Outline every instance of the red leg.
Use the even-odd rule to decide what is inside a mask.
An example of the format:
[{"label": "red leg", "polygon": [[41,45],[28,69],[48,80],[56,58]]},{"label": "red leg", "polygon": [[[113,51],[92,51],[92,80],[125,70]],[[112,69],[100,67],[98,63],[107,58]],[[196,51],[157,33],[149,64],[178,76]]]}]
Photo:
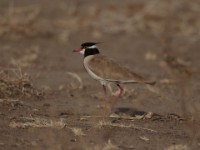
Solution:
[{"label": "red leg", "polygon": [[113,107],[117,104],[117,103],[120,97],[121,98],[122,97],[124,93],[124,89],[123,89],[122,85],[118,84],[117,85],[120,90],[119,94],[118,94],[117,98],[115,98],[113,99],[111,104],[111,108],[110,108],[112,112]]},{"label": "red leg", "polygon": [[124,93],[124,91],[123,87],[119,84],[116,85],[119,87],[120,91],[119,95],[118,96],[118,97],[122,97]]}]

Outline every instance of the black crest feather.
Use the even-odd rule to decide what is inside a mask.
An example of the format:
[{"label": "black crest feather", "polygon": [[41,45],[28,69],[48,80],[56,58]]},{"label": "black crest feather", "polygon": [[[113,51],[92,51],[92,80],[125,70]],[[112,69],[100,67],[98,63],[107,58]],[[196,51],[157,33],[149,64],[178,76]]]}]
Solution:
[{"label": "black crest feather", "polygon": [[91,42],[84,42],[86,43],[82,43],[81,46],[85,47],[89,47],[97,44],[99,43]]}]

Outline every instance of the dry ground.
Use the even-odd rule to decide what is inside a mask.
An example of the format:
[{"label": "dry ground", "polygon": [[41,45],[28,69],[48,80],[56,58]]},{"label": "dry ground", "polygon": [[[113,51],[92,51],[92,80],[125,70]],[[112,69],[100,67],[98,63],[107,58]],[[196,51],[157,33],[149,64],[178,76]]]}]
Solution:
[{"label": "dry ground", "polygon": [[[78,0],[71,1],[63,0],[52,1],[46,0],[41,1],[37,0],[0,0],[0,51],[1,55],[0,66],[0,149],[5,150],[29,149],[40,150],[46,149],[59,150],[109,150],[114,149],[131,150],[193,150],[200,149],[200,100],[200,75],[199,70],[200,64],[199,53],[200,41],[200,2],[196,0],[170,0],[166,1],[153,0],[97,1],[88,0],[84,1]],[[72,53],[73,49],[79,47],[80,43],[85,41],[92,41],[103,42],[99,46],[103,54],[111,57],[135,71],[145,76],[149,76],[157,81],[156,86],[132,85],[126,85],[126,95],[118,101],[117,105],[109,117],[102,118],[103,107],[102,88],[99,83],[89,77],[82,66],[83,56]],[[110,99],[114,99],[114,95],[116,88],[111,86]]]}]

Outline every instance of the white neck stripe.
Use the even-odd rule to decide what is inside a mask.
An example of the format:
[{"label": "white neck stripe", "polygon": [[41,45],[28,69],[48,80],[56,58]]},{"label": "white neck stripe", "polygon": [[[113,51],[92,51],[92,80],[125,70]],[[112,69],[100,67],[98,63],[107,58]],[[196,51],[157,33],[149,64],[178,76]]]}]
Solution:
[{"label": "white neck stripe", "polygon": [[90,48],[88,49],[96,48],[96,45],[94,45],[87,48]]}]

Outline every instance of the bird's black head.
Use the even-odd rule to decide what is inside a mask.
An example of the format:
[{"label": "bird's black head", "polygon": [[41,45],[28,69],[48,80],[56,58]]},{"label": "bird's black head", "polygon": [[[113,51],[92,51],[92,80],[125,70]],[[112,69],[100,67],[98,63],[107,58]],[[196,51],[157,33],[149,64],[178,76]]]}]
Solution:
[{"label": "bird's black head", "polygon": [[98,43],[92,42],[84,42],[86,43],[82,43],[81,46],[86,48],[89,47],[94,46]]},{"label": "bird's black head", "polygon": [[86,43],[82,43],[80,48],[76,50],[74,50],[74,52],[78,52],[84,55],[84,57],[86,57],[92,55],[99,54],[100,53],[97,47],[96,48],[96,44],[97,44],[99,43],[91,42],[84,42]]}]

